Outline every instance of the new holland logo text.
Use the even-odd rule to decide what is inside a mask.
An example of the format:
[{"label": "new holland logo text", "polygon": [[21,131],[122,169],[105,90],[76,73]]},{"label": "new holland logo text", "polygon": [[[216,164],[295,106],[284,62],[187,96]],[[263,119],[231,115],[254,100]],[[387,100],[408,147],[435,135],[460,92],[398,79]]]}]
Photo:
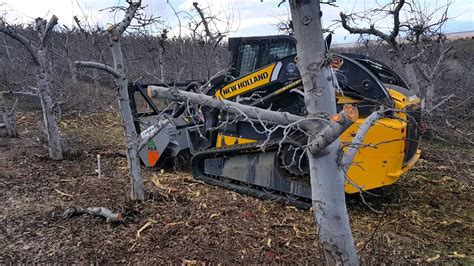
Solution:
[{"label": "new holland logo text", "polygon": [[268,72],[264,72],[255,76],[242,81],[229,87],[226,87],[222,89],[222,95],[224,96],[228,94],[232,93],[238,90],[242,89],[259,81],[264,79],[268,78],[269,75]]}]

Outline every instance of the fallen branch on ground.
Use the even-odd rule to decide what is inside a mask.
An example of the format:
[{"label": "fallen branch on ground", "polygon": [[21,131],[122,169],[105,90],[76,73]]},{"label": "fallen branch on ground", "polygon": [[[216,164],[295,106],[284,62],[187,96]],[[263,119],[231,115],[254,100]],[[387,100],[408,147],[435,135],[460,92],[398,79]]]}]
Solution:
[{"label": "fallen branch on ground", "polygon": [[140,237],[142,232],[149,227],[150,227],[154,224],[158,222],[157,221],[150,219],[152,220],[150,220],[146,223],[137,231],[136,236],[137,241]]},{"label": "fallen branch on ground", "polygon": [[79,207],[69,207],[62,215],[63,218],[69,218],[75,215],[89,214],[95,216],[100,216],[106,218],[106,222],[118,222],[123,220],[123,217],[121,213],[115,213],[110,210],[110,209],[103,207],[94,207],[84,208],[86,209]]},{"label": "fallen branch on ground", "polygon": [[73,195],[71,194],[66,193],[61,191],[58,189],[53,189],[62,196],[73,197]]},{"label": "fallen branch on ground", "polygon": [[129,249],[129,251],[133,250],[136,245],[137,244],[142,232],[146,229],[152,226],[152,225],[157,223],[157,221],[151,219],[146,223],[137,231],[136,236],[134,240],[132,240],[133,244]]}]

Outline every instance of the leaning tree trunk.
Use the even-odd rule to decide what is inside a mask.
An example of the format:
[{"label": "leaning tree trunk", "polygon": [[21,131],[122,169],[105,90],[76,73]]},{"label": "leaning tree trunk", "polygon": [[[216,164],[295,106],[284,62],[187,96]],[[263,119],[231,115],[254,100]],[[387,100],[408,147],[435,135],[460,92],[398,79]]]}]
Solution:
[{"label": "leaning tree trunk", "polygon": [[48,147],[50,158],[54,160],[62,160],[63,158],[62,149],[60,139],[59,129],[58,128],[54,111],[53,99],[52,99],[50,91],[50,84],[48,72],[47,67],[47,58],[45,50],[38,50],[37,56],[39,65],[38,70],[37,79],[38,93],[40,97],[40,101],[42,106],[43,118],[45,132],[47,139],[48,143]]},{"label": "leaning tree trunk", "polygon": [[137,147],[138,143],[137,133],[134,124],[128,91],[128,80],[126,77],[124,60],[120,41],[123,33],[129,25],[133,18],[137,9],[141,6],[141,2],[130,4],[130,5],[122,22],[109,29],[110,41],[114,64],[114,68],[118,75],[115,79],[119,92],[119,106],[122,116],[125,134],[127,160],[130,173],[131,189],[131,200],[144,200],[144,186],[140,171],[140,166]]},{"label": "leaning tree trunk", "polygon": [[143,180],[140,173],[140,164],[138,156],[138,137],[135,129],[128,91],[128,80],[126,77],[126,73],[121,44],[122,35],[130,24],[141,5],[141,1],[134,2],[128,0],[129,6],[126,10],[124,19],[120,22],[108,28],[111,51],[114,63],[114,68],[104,64],[94,62],[76,61],[76,66],[103,70],[114,76],[116,84],[118,88],[119,106],[123,122],[125,135],[127,161],[130,173],[131,185],[131,200],[144,200],[144,189]]},{"label": "leaning tree trunk", "polygon": [[[324,252],[328,264],[359,264],[355,251],[349,219],[346,206],[344,189],[345,181],[343,172],[337,162],[339,151],[339,141],[335,139],[323,152],[317,153],[308,152],[308,157],[310,168],[313,207],[318,228],[319,240]],[[309,116],[325,118],[336,113],[335,92],[334,82],[330,67],[330,62],[326,56],[326,50],[321,26],[319,1],[311,1],[295,0],[290,2],[291,11],[297,45],[298,60],[297,64],[301,74],[305,95],[305,102]],[[320,130],[322,125],[315,125],[314,138]]]},{"label": "leaning tree trunk", "polygon": [[120,73],[121,77],[116,79],[119,92],[119,107],[121,112],[125,133],[126,147],[127,161],[131,176],[131,200],[144,200],[144,195],[143,180],[140,173],[140,166],[138,156],[137,143],[138,143],[136,130],[134,126],[128,91],[128,81],[125,76],[122,49],[119,40],[114,41],[112,36],[111,44],[111,48],[113,56],[115,69]]}]

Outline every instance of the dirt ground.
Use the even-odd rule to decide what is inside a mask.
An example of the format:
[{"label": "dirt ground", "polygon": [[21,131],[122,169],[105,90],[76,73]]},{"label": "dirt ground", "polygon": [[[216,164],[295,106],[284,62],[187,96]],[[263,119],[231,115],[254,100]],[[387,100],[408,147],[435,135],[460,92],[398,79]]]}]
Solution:
[{"label": "dirt ground", "polygon": [[[41,116],[36,113],[17,113],[17,124],[21,138],[17,139],[0,139],[0,264],[21,263],[85,262],[90,263],[131,263],[135,262],[158,263],[166,262],[181,263],[321,263],[312,212],[273,202],[263,201],[193,181],[189,173],[145,172],[147,195],[144,203],[130,203],[126,160],[119,152],[123,149],[122,130],[117,113],[106,113],[62,118],[60,124],[63,137],[69,149],[66,160],[57,162],[46,159],[46,150],[39,132]],[[423,155],[415,168],[395,185],[374,191],[378,196],[366,195],[365,200],[370,208],[357,196],[349,197],[348,203],[357,250],[363,262],[368,263],[474,263],[473,198],[474,163],[472,147],[452,146],[437,142],[424,141],[422,145]],[[65,219],[60,215],[70,206],[90,207],[101,206],[123,213],[124,221],[117,224],[109,224],[104,219],[87,215],[75,216]],[[100,179],[95,172],[97,154],[101,154],[103,175]],[[148,223],[147,227],[136,233]]]}]

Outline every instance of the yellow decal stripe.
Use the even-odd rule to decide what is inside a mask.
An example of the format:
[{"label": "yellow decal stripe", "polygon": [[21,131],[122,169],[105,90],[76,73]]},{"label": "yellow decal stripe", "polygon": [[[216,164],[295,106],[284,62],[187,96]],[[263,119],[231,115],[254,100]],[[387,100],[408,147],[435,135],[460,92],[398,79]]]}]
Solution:
[{"label": "yellow decal stripe", "polygon": [[216,92],[215,96],[222,99],[228,99],[244,93],[254,89],[270,82],[271,76],[276,64],[272,64],[260,70],[259,70],[241,78],[225,86],[220,90]]},{"label": "yellow decal stripe", "polygon": [[298,80],[283,87],[275,91],[276,94],[279,94],[288,90],[289,89],[290,89],[302,83],[301,79]]}]

